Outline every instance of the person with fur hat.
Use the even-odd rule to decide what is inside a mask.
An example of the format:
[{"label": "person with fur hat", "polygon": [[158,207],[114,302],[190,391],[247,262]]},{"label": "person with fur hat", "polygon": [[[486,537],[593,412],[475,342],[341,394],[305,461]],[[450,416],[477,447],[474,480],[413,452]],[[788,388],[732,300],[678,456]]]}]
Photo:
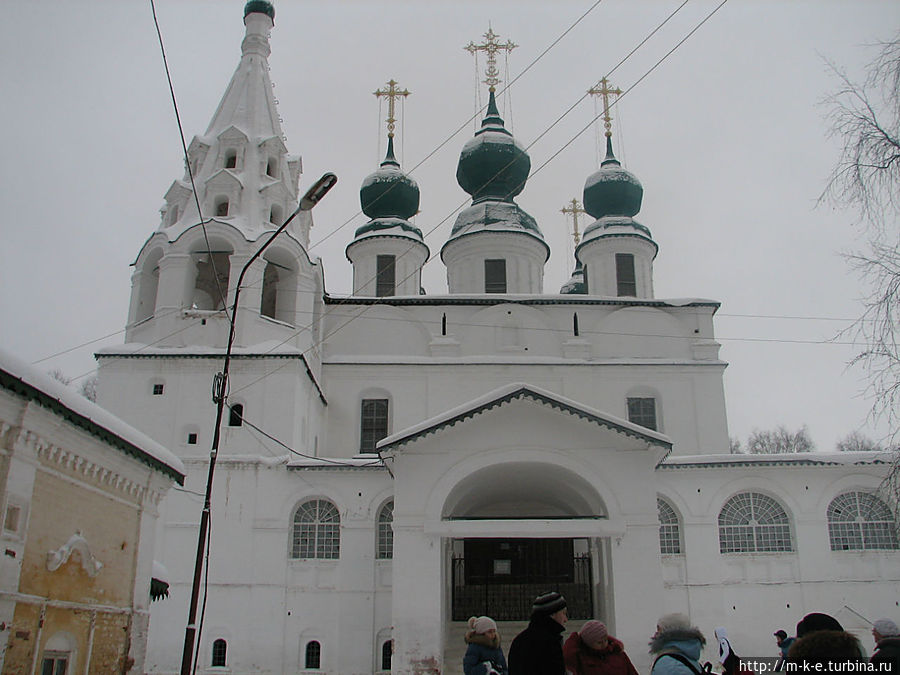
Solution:
[{"label": "person with fur hat", "polygon": [[691,625],[689,617],[680,613],[674,613],[661,616],[657,623],[657,629],[650,643],[650,653],[656,655],[650,675],[698,675],[709,670],[700,665],[699,659],[706,639],[697,627]]},{"label": "person with fur hat", "polygon": [[574,675],[639,675],[625,652],[623,642],[608,634],[606,625],[600,621],[589,620],[582,627],[580,631],[572,633],[563,646],[565,668]]},{"label": "person with fur hat", "polygon": [[890,673],[900,673],[900,627],[891,619],[883,618],[875,621],[871,630],[876,644],[876,648],[870,659],[872,663],[892,663]]},{"label": "person with fur hat", "polygon": [[464,675],[508,675],[507,663],[500,645],[500,639],[495,621],[487,616],[473,617],[468,620],[469,631],[465,634],[465,640],[468,646],[463,661],[463,667]]},{"label": "person with fur hat", "polygon": [[528,627],[516,636],[510,646],[508,654],[509,675],[565,675],[565,669],[562,647],[562,632],[568,619],[565,598],[557,592],[548,592],[537,597],[532,606],[532,612]]}]

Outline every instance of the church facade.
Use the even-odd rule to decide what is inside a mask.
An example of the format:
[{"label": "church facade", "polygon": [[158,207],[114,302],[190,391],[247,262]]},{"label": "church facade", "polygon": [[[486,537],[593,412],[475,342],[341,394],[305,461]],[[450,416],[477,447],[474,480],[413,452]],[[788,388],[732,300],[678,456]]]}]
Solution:
[{"label": "church facade", "polygon": [[[609,136],[605,161],[585,182],[584,209],[593,218],[576,249],[576,271],[559,293],[544,293],[543,267],[551,253],[537,222],[514,201],[526,184],[531,160],[503,123],[491,94],[482,126],[461,150],[456,180],[472,198],[438,252],[431,251],[413,218],[419,207],[419,188],[395,160],[391,133],[386,158],[360,187],[363,222],[345,249],[353,269],[353,296],[335,299],[326,291],[321,260],[308,255],[311,212],[301,210],[259,257],[253,255],[298,207],[301,164],[285,147],[268,73],[269,41],[275,10],[264,0],[246,4],[241,60],[208,128],[189,145],[185,174],[167,190],[160,223],[136,256],[125,344],[98,352],[101,404],[178,455],[186,467],[186,491],[169,494],[161,505],[155,555],[169,571],[170,598],[152,607],[146,671],[178,673],[214,428],[209,386],[222,367],[233,319],[234,338],[212,500],[198,673],[456,673],[462,621],[486,613],[512,629],[527,619],[533,596],[554,589],[566,596],[573,624],[598,617],[624,642],[640,670],[649,664],[644,647],[660,613],[684,611],[707,633],[724,624],[743,655],[772,655],[772,630],[791,627],[808,611],[825,611],[864,635],[863,617],[897,616],[900,555],[892,510],[877,494],[888,463],[867,453],[754,456],[729,454],[723,374],[714,328],[715,300],[656,298],[652,265],[658,251],[649,228],[637,221],[643,188],[615,157]],[[421,292],[421,267],[436,253],[447,269],[447,294]],[[234,308],[236,280],[245,267],[239,306]]]}]

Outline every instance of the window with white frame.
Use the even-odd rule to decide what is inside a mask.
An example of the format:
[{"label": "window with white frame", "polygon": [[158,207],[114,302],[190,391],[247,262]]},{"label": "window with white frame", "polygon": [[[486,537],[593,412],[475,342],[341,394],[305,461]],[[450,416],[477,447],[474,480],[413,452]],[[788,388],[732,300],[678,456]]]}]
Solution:
[{"label": "window with white frame", "polygon": [[678,516],[673,507],[667,502],[661,498],[657,498],[657,503],[659,526],[659,536],[660,552],[664,555],[680,555],[682,552],[681,544],[680,527]]},{"label": "window with white frame", "polygon": [[627,416],[629,421],[652,430],[658,430],[656,402],[656,399],[652,397],[629,397],[627,400]]},{"label": "window with white frame", "polygon": [[361,403],[360,453],[374,453],[376,449],[376,443],[388,435],[388,399],[363,399]]},{"label": "window with white frame", "polygon": [[41,670],[41,675],[66,675],[68,671],[68,663],[70,658],[70,654],[66,652],[55,652],[45,651],[42,659]]},{"label": "window with white frame", "polygon": [[340,551],[340,515],[335,505],[325,499],[313,499],[300,504],[294,514],[291,553],[293,559],[338,559]]},{"label": "window with white frame", "polygon": [[392,527],[394,502],[390,500],[379,509],[377,524],[377,559],[392,559],[393,539],[393,531]]},{"label": "window with white frame", "polygon": [[771,497],[755,492],[742,492],[729,499],[721,510],[718,517],[720,553],[756,553],[789,552],[793,550],[790,524],[785,510]]},{"label": "window with white frame", "polygon": [[832,500],[827,509],[827,519],[831,551],[859,550],[898,550],[898,533],[893,515],[889,507],[875,495],[866,492],[854,491],[839,495]]},{"label": "window with white frame", "polygon": [[213,641],[211,656],[211,667],[225,667],[227,664],[227,644],[226,640],[220,638]]}]

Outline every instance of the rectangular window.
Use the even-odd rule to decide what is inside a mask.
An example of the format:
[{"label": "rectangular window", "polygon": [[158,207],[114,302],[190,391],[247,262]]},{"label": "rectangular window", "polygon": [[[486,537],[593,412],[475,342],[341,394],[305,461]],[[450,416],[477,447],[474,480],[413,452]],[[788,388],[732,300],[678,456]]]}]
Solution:
[{"label": "rectangular window", "polygon": [[629,421],[652,430],[657,430],[657,422],[655,398],[649,397],[644,398],[627,398],[627,412]]},{"label": "rectangular window", "polygon": [[66,675],[67,671],[68,658],[68,654],[56,653],[48,653],[42,660],[41,675]]},{"label": "rectangular window", "polygon": [[395,256],[391,255],[378,255],[376,259],[376,297],[394,296],[396,292]]},{"label": "rectangular window", "polygon": [[506,263],[505,259],[486,259],[484,264],[485,278],[485,293],[507,293],[507,288]]},{"label": "rectangular window", "polygon": [[19,532],[22,512],[20,505],[8,504],[7,507],[4,520],[3,529],[7,532],[15,534]]},{"label": "rectangular window", "polygon": [[374,453],[376,443],[388,435],[388,399],[363,399],[361,405],[361,430],[360,453]]},{"label": "rectangular window", "polygon": [[197,444],[198,437],[197,433],[189,433],[187,439],[187,444],[193,445]]},{"label": "rectangular window", "polygon": [[617,290],[617,296],[636,296],[636,281],[634,261],[634,256],[631,254],[615,254],[616,266]]},{"label": "rectangular window", "polygon": [[164,385],[162,384],[154,384],[153,387],[152,391],[153,395],[157,396],[158,395],[162,395],[164,391]]}]

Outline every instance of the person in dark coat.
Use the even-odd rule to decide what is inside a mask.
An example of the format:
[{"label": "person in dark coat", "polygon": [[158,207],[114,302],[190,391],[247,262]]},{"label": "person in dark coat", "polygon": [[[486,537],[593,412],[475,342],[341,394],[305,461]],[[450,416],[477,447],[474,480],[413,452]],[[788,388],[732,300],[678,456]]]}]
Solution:
[{"label": "person in dark coat", "polygon": [[562,647],[562,634],[567,619],[566,602],[563,596],[556,592],[549,592],[537,597],[534,602],[528,627],[516,636],[510,646],[508,653],[509,675],[565,675],[565,670]]},{"label": "person in dark coat", "polygon": [[508,675],[507,663],[500,645],[500,637],[497,631],[497,626],[494,620],[487,616],[473,617],[468,620],[469,630],[464,637],[468,646],[463,661],[463,667],[464,675]]},{"label": "person in dark coat", "polygon": [[563,645],[565,668],[574,675],[639,675],[625,652],[623,643],[609,634],[606,625],[600,621],[590,620],[583,625],[580,631],[572,633]]},{"label": "person in dark coat", "polygon": [[777,661],[775,669],[779,671],[783,669],[787,656],[788,650],[795,640],[793,637],[789,637],[784,629],[779,629],[773,634],[776,639],[776,643],[780,651],[780,659]]},{"label": "person in dark coat", "polygon": [[893,620],[884,618],[874,622],[872,632],[877,647],[871,657],[871,663],[888,663],[892,664],[890,672],[895,673],[900,673],[900,629]]},{"label": "person in dark coat", "polygon": [[723,669],[723,675],[737,675],[740,671],[740,659],[733,649],[727,635],[727,631],[725,627],[718,627],[713,631],[719,646],[719,661]]}]

